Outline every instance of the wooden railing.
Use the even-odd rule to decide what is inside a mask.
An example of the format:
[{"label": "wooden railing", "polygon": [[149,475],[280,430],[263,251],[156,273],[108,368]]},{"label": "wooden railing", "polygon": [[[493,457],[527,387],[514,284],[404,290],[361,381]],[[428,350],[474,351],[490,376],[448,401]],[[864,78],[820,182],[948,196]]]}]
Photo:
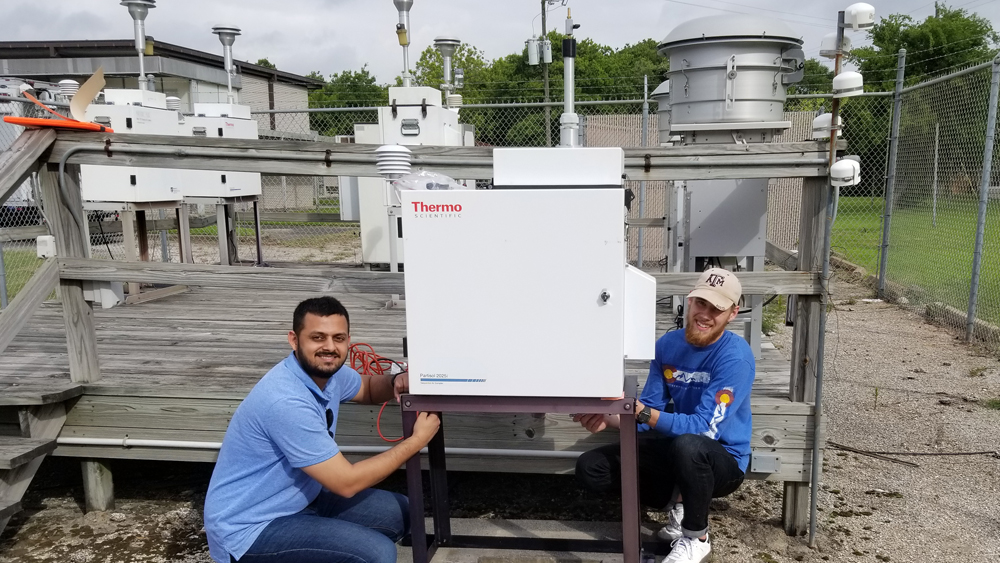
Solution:
[{"label": "wooden railing", "polygon": [[[48,262],[0,319],[0,351],[26,322],[26,316],[58,282],[66,330],[72,381],[89,382],[100,379],[92,306],[83,296],[83,281],[123,280],[243,288],[284,288],[290,285],[322,291],[376,291],[402,294],[402,275],[306,269],[274,269],[98,261],[85,259],[87,244],[79,217],[82,206],[77,178],[79,164],[215,170],[234,170],[286,175],[333,176],[377,176],[373,146],[313,142],[167,137],[75,132],[27,131],[12,148],[0,155],[0,203],[30,174],[38,169],[48,224],[55,238],[59,260]],[[625,149],[625,166],[628,180],[683,180],[729,178],[771,178],[804,177],[798,256],[782,255],[782,263],[787,269],[794,261],[796,272],[746,272],[741,274],[745,294],[797,294],[789,398],[806,406],[816,398],[816,374],[823,289],[819,275],[826,252],[823,233],[827,193],[826,143],[814,142],[778,144],[718,145]],[[414,169],[429,168],[458,178],[483,179],[493,178],[491,147],[426,147],[413,147]],[[787,533],[804,531],[808,522],[809,483],[785,482],[784,520]],[[656,274],[661,292],[681,295],[694,285],[695,274]],[[110,490],[109,475],[99,462],[84,462],[84,473],[96,491]],[[61,162],[66,165],[65,190],[61,190],[53,164]]]}]

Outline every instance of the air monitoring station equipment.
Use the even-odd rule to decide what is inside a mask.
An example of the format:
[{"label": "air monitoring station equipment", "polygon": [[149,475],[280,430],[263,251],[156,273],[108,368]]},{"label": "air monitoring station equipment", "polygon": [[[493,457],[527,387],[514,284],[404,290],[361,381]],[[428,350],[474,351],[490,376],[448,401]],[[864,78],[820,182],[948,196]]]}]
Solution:
[{"label": "air monitoring station equipment", "polygon": [[[658,101],[660,140],[665,145],[771,143],[775,136],[792,125],[782,117],[787,86],[802,79],[805,58],[801,40],[790,27],[774,19],[741,14],[703,17],[686,22],[673,29],[659,45],[659,52],[670,59],[669,79],[652,93]],[[675,181],[668,189],[669,214],[665,245],[670,272],[695,272],[712,264],[729,269],[763,270],[766,244],[767,179]],[[752,309],[745,333],[757,358],[760,354],[761,296],[751,296],[743,307]],[[674,304],[683,304],[683,296],[676,296]]]},{"label": "air monitoring station equipment", "polygon": [[[475,143],[473,126],[459,123],[458,110],[461,105],[461,96],[453,92],[462,86],[463,74],[460,69],[452,69],[453,57],[461,42],[456,38],[447,36],[437,37],[433,43],[443,57],[444,81],[440,89],[424,86],[412,86],[408,65],[409,17],[412,0],[393,0],[399,14],[399,23],[396,28],[404,54],[403,86],[388,88],[390,106],[378,108],[378,124],[355,124],[355,142],[382,145],[396,144],[401,145],[471,146]],[[404,245],[400,236],[400,202],[388,182],[380,178],[345,178],[340,178],[341,217],[347,220],[360,220],[363,262],[370,268],[397,271],[400,264],[404,262]],[[353,216],[350,211],[354,201],[358,202],[358,216]]]}]

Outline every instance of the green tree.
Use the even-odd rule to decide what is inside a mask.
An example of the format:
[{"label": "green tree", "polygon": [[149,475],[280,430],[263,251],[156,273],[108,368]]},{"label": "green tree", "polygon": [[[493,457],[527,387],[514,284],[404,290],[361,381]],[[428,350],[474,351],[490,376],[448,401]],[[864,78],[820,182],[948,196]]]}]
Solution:
[{"label": "green tree", "polygon": [[[866,91],[889,91],[894,90],[899,49],[906,48],[905,82],[912,85],[994,57],[998,36],[989,21],[977,15],[938,3],[935,15],[918,22],[905,14],[892,14],[880,20],[868,33],[873,46],[854,49],[847,58],[857,65],[864,76]],[[939,161],[965,164],[971,154],[969,142],[982,148],[985,128],[986,100],[983,84],[989,77],[978,73],[949,80],[947,87],[949,99],[963,100],[962,119],[956,118],[955,109],[940,99],[932,99],[942,87],[931,87],[907,93],[900,118],[901,151],[907,145],[907,155],[921,154],[925,162],[933,160],[935,124],[939,125],[941,139],[966,139],[967,143],[941,143]],[[844,103],[845,137],[852,151],[862,156],[862,167],[884,162],[891,116],[891,99],[853,98]],[[900,201],[919,202],[925,194],[929,197],[932,180],[925,174],[905,178],[906,170],[899,168],[896,178],[900,196],[905,189],[909,194]],[[874,178],[880,181],[865,182],[857,188],[866,195],[881,195],[884,186],[882,170],[871,168],[863,171],[863,177]],[[975,168],[975,162],[969,162],[967,168]]]},{"label": "green tree", "polygon": [[[322,88],[309,93],[310,108],[375,107],[388,105],[387,86],[378,84],[375,78],[364,65],[359,71],[348,70],[338,73],[331,74]],[[355,112],[310,113],[310,128],[325,136],[354,134],[354,123],[374,123],[377,119],[375,112],[369,109]],[[319,72],[313,71],[307,76],[317,79],[323,79]]]},{"label": "green tree", "polygon": [[259,66],[271,69],[273,70],[277,68],[273,63],[271,63],[267,57],[257,59],[256,65]]},{"label": "green tree", "polygon": [[936,14],[919,23],[906,14],[894,14],[882,19],[867,34],[874,45],[853,49],[848,58],[857,64],[861,73],[865,76],[866,90],[889,91],[893,89],[896,75],[897,53],[902,48],[907,49],[905,74],[907,83],[912,84],[959,67],[988,60],[995,54],[995,46],[1000,38],[987,19],[958,8],[951,8],[939,2],[936,6]]}]

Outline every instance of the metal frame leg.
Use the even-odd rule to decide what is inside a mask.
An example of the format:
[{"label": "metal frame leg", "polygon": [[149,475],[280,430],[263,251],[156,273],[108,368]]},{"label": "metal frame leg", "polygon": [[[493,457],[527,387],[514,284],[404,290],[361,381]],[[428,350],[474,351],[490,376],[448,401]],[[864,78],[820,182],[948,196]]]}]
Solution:
[{"label": "metal frame leg", "polygon": [[[637,427],[633,420],[623,420],[620,426],[620,437],[622,504],[623,556],[623,563],[639,563],[640,557],[640,520],[637,439]],[[634,399],[637,391],[637,377],[630,376],[625,379],[624,396]]]},{"label": "metal frame leg", "polygon": [[437,433],[428,445],[430,473],[431,503],[434,531],[434,543],[439,546],[450,546],[452,537],[450,523],[450,508],[448,498],[448,491],[445,454],[443,412],[441,416],[442,422]]},{"label": "metal frame leg", "polygon": [[[420,455],[416,454],[406,461],[406,474],[409,504],[410,522],[410,531],[412,547],[412,557],[413,563],[428,563],[430,558],[424,519],[424,503],[420,459]],[[408,439],[412,434],[417,415],[416,411],[402,411],[403,436]]]}]

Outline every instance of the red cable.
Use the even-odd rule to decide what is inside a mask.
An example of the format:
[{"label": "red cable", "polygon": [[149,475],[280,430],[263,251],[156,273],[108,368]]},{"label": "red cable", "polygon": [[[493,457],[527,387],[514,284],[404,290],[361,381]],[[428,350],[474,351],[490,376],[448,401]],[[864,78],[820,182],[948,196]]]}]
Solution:
[{"label": "red cable", "polygon": [[[396,362],[388,358],[382,357],[375,353],[373,348],[366,343],[356,343],[351,346],[349,351],[351,367],[360,373],[366,375],[382,375],[390,371],[392,367]],[[387,400],[380,408],[376,421],[376,428],[379,436],[385,441],[391,443],[398,442],[404,439],[401,437],[394,439],[388,439],[382,434],[380,426],[380,420],[383,412],[388,402]],[[384,369],[382,364],[388,364]]]}]

